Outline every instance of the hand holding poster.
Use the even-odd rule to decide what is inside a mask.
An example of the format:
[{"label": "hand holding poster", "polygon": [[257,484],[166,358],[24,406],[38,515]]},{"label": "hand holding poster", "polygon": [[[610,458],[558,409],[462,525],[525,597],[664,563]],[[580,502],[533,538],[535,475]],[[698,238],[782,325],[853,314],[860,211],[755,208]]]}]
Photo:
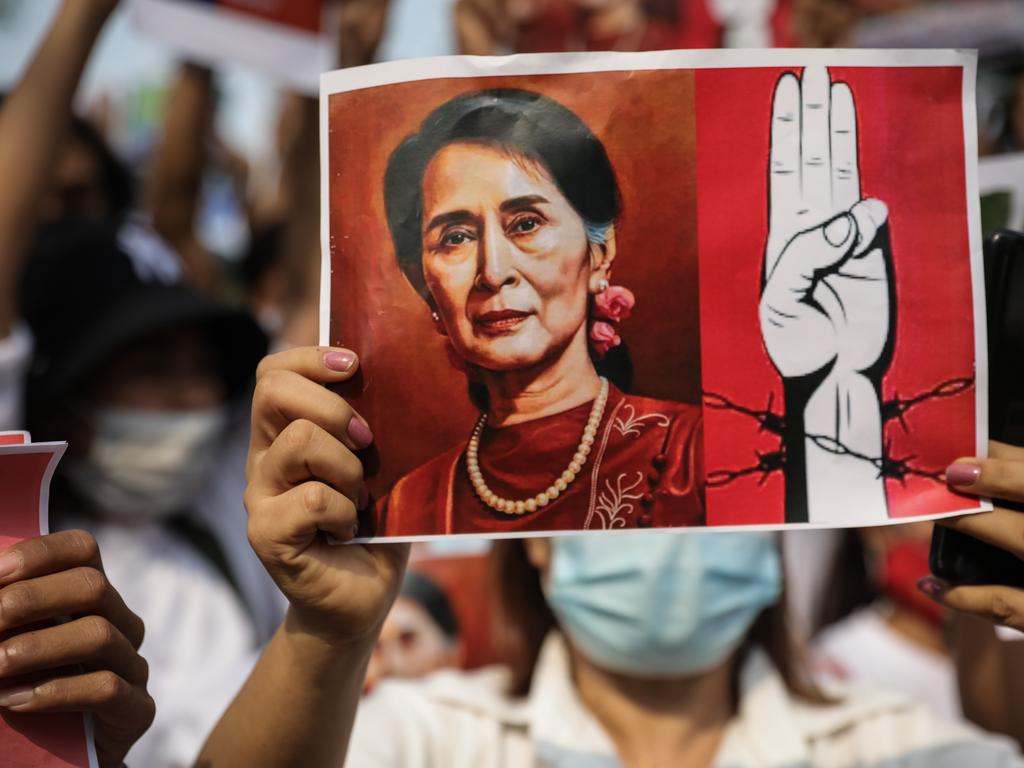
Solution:
[{"label": "hand holding poster", "polygon": [[[50,479],[66,447],[64,443],[30,444],[27,433],[21,432],[0,432],[0,553],[19,541],[48,533],[48,499]],[[43,714],[26,714],[0,709],[0,753],[3,757],[3,764],[12,768],[96,768],[98,761],[93,743],[91,721],[77,713]],[[25,683],[25,678],[5,676],[2,688],[7,691]],[[0,640],[9,639],[11,632],[2,632]]]},{"label": "hand holding poster", "polygon": [[337,24],[331,22],[339,4],[330,0],[131,0],[135,21],[145,33],[177,49],[187,56],[205,64],[235,64],[254,68],[303,92],[315,94],[320,73],[333,68],[338,62]]},{"label": "hand holding poster", "polygon": [[956,456],[984,454],[985,410],[976,180],[972,57],[952,52],[759,51],[549,55],[395,63],[332,73],[323,78],[324,284],[322,343],[348,346],[361,354],[360,377],[342,392],[374,429],[375,445],[364,457],[373,500],[360,520],[360,536],[401,538],[466,533],[500,536],[572,531],[694,526],[871,525],[989,508],[946,489],[942,471]]}]

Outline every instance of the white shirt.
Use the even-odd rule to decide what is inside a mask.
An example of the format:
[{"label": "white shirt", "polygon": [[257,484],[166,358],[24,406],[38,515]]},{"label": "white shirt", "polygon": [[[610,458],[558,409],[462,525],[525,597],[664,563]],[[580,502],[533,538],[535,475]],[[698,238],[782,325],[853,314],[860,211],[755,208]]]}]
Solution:
[{"label": "white shirt", "polygon": [[912,642],[891,628],[877,608],[870,607],[859,610],[824,630],[816,640],[814,646],[815,664],[826,674],[845,681],[857,681],[881,686],[902,693],[928,707],[938,716],[950,720],[962,719],[962,714],[955,668],[951,657]]},{"label": "white shirt", "polygon": [[[473,673],[439,672],[421,683],[385,681],[360,705],[345,768],[617,768],[621,765],[609,737],[579,699],[571,683],[567,648],[559,635],[553,633],[543,647],[528,698],[512,700],[502,693],[508,678],[502,669],[490,668]],[[800,702],[790,695],[764,655],[755,654],[743,671],[739,712],[727,729],[713,768],[996,768],[1024,766],[1018,752],[1008,741],[984,735],[966,725],[941,722],[924,708],[902,696],[854,687],[845,690],[840,704],[817,706]]]},{"label": "white shirt", "polygon": [[207,735],[247,678],[259,654],[253,627],[238,597],[224,579],[193,547],[157,522],[134,527],[91,521],[85,524],[99,544],[106,574],[129,608],[143,619],[147,631],[140,652],[150,665],[149,691],[157,705],[155,723],[126,756],[127,765],[149,768],[182,768],[192,765]]}]

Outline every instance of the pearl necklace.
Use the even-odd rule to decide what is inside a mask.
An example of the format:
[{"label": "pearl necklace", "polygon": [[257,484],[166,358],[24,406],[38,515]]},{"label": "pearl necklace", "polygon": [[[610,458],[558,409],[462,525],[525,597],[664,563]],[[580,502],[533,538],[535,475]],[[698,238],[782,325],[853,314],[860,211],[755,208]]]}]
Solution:
[{"label": "pearl necklace", "polygon": [[514,501],[499,497],[487,486],[479,466],[479,443],[487,418],[487,413],[481,414],[472,432],[466,451],[466,466],[473,489],[482,502],[492,509],[504,514],[521,515],[533,512],[548,505],[567,489],[581,471],[592,448],[606,406],[609,386],[606,378],[600,377],[600,390],[594,402],[581,440],[573,457],[565,471],[544,491],[529,499]]}]

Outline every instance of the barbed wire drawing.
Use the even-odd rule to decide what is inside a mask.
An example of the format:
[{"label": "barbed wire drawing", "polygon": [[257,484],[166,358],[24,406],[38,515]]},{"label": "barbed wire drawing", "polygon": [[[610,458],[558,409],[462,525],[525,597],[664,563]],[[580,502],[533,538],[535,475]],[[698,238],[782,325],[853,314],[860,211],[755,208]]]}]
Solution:
[{"label": "barbed wire drawing", "polygon": [[[773,409],[774,396],[770,395],[764,407],[759,408],[743,405],[720,393],[708,392],[703,395],[703,404],[709,409],[727,411],[747,417],[758,424],[758,431],[774,435],[778,442],[773,450],[755,452],[756,461],[745,467],[713,470],[707,473],[706,483],[709,488],[723,487],[746,477],[757,476],[757,485],[762,486],[774,473],[782,473],[786,466],[786,454],[783,438],[786,426],[784,414]],[[833,436],[807,433],[804,437],[822,450],[832,454],[845,456],[868,463],[875,467],[880,478],[896,480],[904,485],[908,477],[919,477],[938,483],[942,482],[944,468],[927,468],[916,465],[917,455],[893,456],[891,440],[886,441],[882,456],[869,456],[851,449]],[[975,380],[972,376],[948,379],[924,391],[908,397],[902,397],[896,393],[882,404],[883,425],[895,421],[899,423],[904,433],[911,434],[905,415],[910,411],[931,402],[955,397],[974,388]]]}]

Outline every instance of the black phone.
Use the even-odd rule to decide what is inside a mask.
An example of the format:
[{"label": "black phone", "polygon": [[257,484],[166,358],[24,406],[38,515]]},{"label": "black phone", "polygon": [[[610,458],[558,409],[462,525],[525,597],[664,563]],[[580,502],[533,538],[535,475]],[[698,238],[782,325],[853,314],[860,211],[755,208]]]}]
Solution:
[{"label": "black phone", "polygon": [[[1024,232],[1000,231],[986,238],[984,248],[988,335],[989,379],[989,434],[994,440],[1024,446],[1024,388],[1020,384],[1024,379]],[[931,539],[930,568],[935,575],[951,583],[964,584],[1000,584],[1024,588],[1024,562],[1011,553],[962,533],[936,525]]]}]

